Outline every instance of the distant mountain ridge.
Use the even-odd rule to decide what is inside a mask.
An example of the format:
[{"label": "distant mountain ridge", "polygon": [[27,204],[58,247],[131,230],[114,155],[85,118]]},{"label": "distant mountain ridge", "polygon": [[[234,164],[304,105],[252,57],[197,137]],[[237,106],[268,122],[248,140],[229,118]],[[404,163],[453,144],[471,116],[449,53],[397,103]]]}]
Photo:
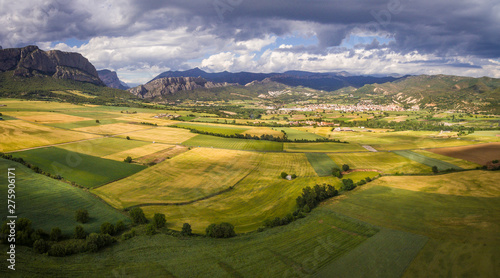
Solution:
[{"label": "distant mountain ridge", "polygon": [[100,78],[94,66],[84,57],[80,53],[65,52],[56,50],[46,51],[41,50],[36,46],[32,45],[21,48],[10,48],[0,50],[0,72],[13,71],[13,75],[21,77],[46,76],[50,76],[57,79],[67,79],[77,81],[92,83],[92,84],[104,86],[104,84]]},{"label": "distant mountain ridge", "polygon": [[253,81],[262,81],[267,78],[272,81],[291,86],[303,86],[318,90],[333,91],[337,90],[341,88],[350,86],[358,88],[367,84],[391,82],[400,79],[395,77],[353,76],[346,72],[319,73],[302,71],[287,71],[283,73],[258,73],[244,72],[232,73],[227,71],[215,73],[209,73],[197,68],[184,71],[170,71],[164,72],[155,77],[153,80],[166,77],[201,77],[209,81],[217,83],[236,83],[241,85],[245,85]]},{"label": "distant mountain ridge", "polygon": [[105,69],[97,71],[100,79],[109,87],[124,90],[126,90],[130,88],[127,84],[121,81],[118,77],[116,72]]}]

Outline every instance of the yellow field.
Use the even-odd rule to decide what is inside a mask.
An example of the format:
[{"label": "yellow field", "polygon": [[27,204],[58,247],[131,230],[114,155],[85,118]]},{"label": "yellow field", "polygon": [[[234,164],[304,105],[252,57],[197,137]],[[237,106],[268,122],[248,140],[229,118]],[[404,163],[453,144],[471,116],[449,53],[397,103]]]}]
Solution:
[{"label": "yellow field", "polygon": [[230,150],[220,150],[197,148],[144,170],[132,176],[104,186],[95,190],[98,195],[113,206],[120,208],[146,203],[167,203],[188,201],[198,199],[225,189],[235,184],[255,167],[261,154],[256,153]]},{"label": "yellow field", "polygon": [[86,134],[49,127],[26,122],[19,120],[0,121],[0,152],[11,151],[35,147],[61,143],[87,139],[98,137],[97,135]]},{"label": "yellow field", "polygon": [[244,134],[248,134],[254,136],[259,136],[267,134],[268,135],[272,135],[275,137],[282,137],[283,135],[283,133],[277,128],[272,129],[267,127],[255,127],[257,128],[252,128],[242,133]]},{"label": "yellow field", "polygon": [[[371,183],[374,186],[379,185],[415,191],[462,196],[487,197],[500,197],[500,186],[497,184],[500,179],[500,172],[496,171],[477,171],[468,171],[435,176],[420,176],[417,178],[411,178],[403,176],[388,176],[382,177]],[[408,182],[410,178],[412,182]]]},{"label": "yellow field", "polygon": [[136,132],[132,132],[118,136],[124,138],[128,136],[132,139],[137,140],[152,141],[170,144],[179,144],[199,134],[189,132],[189,130],[177,128],[160,127],[150,129]]},{"label": "yellow field", "polygon": [[171,125],[179,122],[175,121],[169,120],[166,118],[155,118],[153,117],[159,114],[155,113],[148,113],[126,114],[121,114],[120,112],[120,117],[116,119],[118,119],[124,121],[133,122],[137,122],[139,123],[144,122],[148,123],[157,124],[158,126]]},{"label": "yellow field", "polygon": [[92,133],[106,135],[112,135],[126,133],[134,131],[142,130],[151,128],[151,126],[145,125],[141,125],[122,123],[117,123],[113,124],[109,124],[94,126],[72,129],[76,131]]},{"label": "yellow field", "polygon": [[384,173],[426,173],[431,173],[431,168],[422,164],[393,153],[383,152],[368,152],[364,153],[348,153],[328,154],[336,164],[340,166],[347,163],[351,169],[372,169],[381,171]]},{"label": "yellow field", "polygon": [[476,163],[461,159],[439,154],[424,150],[414,150],[413,152],[422,154],[426,156],[444,161],[455,165],[460,167],[464,169],[474,169],[477,167],[481,167],[481,165]]},{"label": "yellow field", "polygon": [[187,151],[189,151],[189,148],[185,146],[180,145],[176,145],[171,148],[167,149],[147,155],[134,159],[134,161],[142,164],[146,164],[153,163],[157,164],[169,158],[175,157],[176,156]]},{"label": "yellow field", "polygon": [[28,112],[24,111],[22,112],[6,112],[5,114],[13,117],[28,121],[41,123],[45,124],[52,123],[59,123],[74,122],[79,121],[92,120],[91,118],[87,118],[63,114],[50,112]]},{"label": "yellow field", "polygon": [[[269,218],[282,217],[292,212],[296,205],[296,198],[301,194],[303,187],[326,183],[338,187],[339,179],[332,177],[318,177],[304,154],[272,153],[260,153],[258,167],[246,177],[232,190],[205,200],[199,201],[188,205],[176,206],[146,206],[142,208],[148,217],[152,217],[154,213],[165,213],[169,227],[179,231],[184,223],[190,223],[194,232],[203,233],[205,228],[212,223],[228,222],[234,225],[237,233],[253,231],[262,226],[264,221]],[[290,174],[296,173],[297,178],[291,181],[282,179],[279,174],[284,171]]]},{"label": "yellow field", "polygon": [[103,157],[103,158],[115,160],[119,161],[123,161],[127,156],[133,157],[131,158],[134,159],[145,156],[174,147],[174,145],[162,144],[149,144],[144,146],[143,146],[116,153],[106,156]]},{"label": "yellow field", "polygon": [[[81,108],[81,106],[73,104],[65,103],[54,102],[38,101],[18,100],[4,99],[0,100],[0,104],[8,105],[4,108],[11,109],[28,110],[43,111],[49,109],[42,109],[45,107],[50,107],[50,110],[68,109]],[[1,106],[0,108],[0,112],[3,112]]]}]

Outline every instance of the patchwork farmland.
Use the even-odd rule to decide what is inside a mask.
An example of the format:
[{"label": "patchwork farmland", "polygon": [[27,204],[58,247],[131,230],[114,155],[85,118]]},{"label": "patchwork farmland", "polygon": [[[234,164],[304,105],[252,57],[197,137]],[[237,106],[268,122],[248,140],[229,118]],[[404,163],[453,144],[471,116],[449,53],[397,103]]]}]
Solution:
[{"label": "patchwork farmland", "polygon": [[[15,166],[17,176],[18,216],[29,218],[34,229],[44,229],[49,246],[65,245],[66,251],[88,239],[74,239],[75,227],[80,224],[86,233],[102,233],[102,224],[123,222],[125,228],[111,236],[116,242],[93,253],[89,251],[66,254],[64,258],[53,256],[50,250],[40,255],[31,247],[17,246],[18,262],[24,268],[17,274],[20,278],[36,272],[44,276],[107,276],[120,273],[133,276],[172,277],[196,276],[215,277],[221,276],[240,277],[255,276],[256,270],[268,277],[287,276],[323,277],[333,273],[343,277],[362,276],[365,272],[380,277],[426,277],[430,272],[440,276],[467,276],[496,277],[496,261],[500,260],[499,172],[483,170],[484,166],[499,158],[499,140],[494,131],[479,131],[461,138],[440,136],[436,131],[395,131],[388,129],[374,129],[370,132],[357,126],[351,131],[334,131],[334,127],[286,126],[282,115],[263,115],[262,126],[240,117],[225,125],[225,118],[217,114],[184,110],[79,105],[1,99],[0,136],[0,172]],[[207,226],[229,222],[237,235],[231,238],[214,239],[207,235]],[[221,135],[247,134],[259,137],[269,135],[298,142],[281,142],[265,140],[230,138],[194,133],[190,129]],[[299,208],[299,198],[324,195],[320,188],[329,184],[339,195]],[[84,224],[75,220],[75,212],[81,209],[88,210],[90,220]],[[134,223],[134,209],[141,209],[149,223]],[[51,241],[49,234],[54,227],[61,228],[63,240]],[[350,167],[341,178],[333,177],[332,170],[346,164]],[[388,122],[416,118],[419,113],[409,116],[390,114]],[[153,227],[158,214],[165,215],[165,227]],[[311,112],[292,116],[302,120],[313,116]],[[347,142],[315,142],[317,140],[333,139]],[[183,233],[187,222],[193,234]],[[169,118],[155,117],[162,114],[174,115]],[[368,151],[363,145],[370,145],[375,151]],[[437,166],[438,173],[433,173],[432,166]],[[102,263],[95,264],[96,254]],[[332,112],[331,119],[341,116]],[[351,180],[351,190],[345,189]],[[0,185],[7,187],[5,178]],[[5,252],[0,259],[7,260]]]}]

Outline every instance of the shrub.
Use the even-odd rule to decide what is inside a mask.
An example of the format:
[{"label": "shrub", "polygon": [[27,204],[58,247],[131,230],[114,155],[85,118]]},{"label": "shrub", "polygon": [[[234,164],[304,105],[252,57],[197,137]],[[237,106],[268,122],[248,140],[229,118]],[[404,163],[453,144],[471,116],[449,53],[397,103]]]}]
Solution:
[{"label": "shrub", "polygon": [[333,168],[332,173],[333,176],[339,178],[343,177],[342,176],[341,172],[339,168]]},{"label": "shrub", "polygon": [[153,220],[154,226],[158,229],[164,227],[166,223],[165,215],[160,213],[155,213]]},{"label": "shrub", "polygon": [[85,231],[84,230],[83,226],[79,225],[75,227],[75,238],[78,239],[85,239],[87,235]]},{"label": "shrub", "polygon": [[35,241],[33,245],[33,250],[37,253],[42,254],[47,252],[49,248],[49,246],[45,240],[43,239],[39,239]]},{"label": "shrub", "polygon": [[365,180],[367,183],[372,181],[372,180],[370,177],[366,177]]},{"label": "shrub", "polygon": [[56,227],[52,228],[50,235],[50,240],[53,241],[59,241],[60,237],[61,239],[62,233],[62,232],[60,228]]},{"label": "shrub", "polygon": [[306,204],[303,208],[303,212],[308,213],[311,211],[310,207]]},{"label": "shrub", "polygon": [[129,213],[132,219],[135,224],[144,224],[148,222],[146,218],[142,209],[140,208],[134,208],[130,210]]},{"label": "shrub", "polygon": [[439,171],[438,172],[438,167],[436,166],[432,166],[432,172],[434,173],[438,173]]},{"label": "shrub", "polygon": [[192,232],[191,225],[187,223],[184,223],[182,228],[181,233],[182,235],[187,236],[192,235]]},{"label": "shrub", "polygon": [[128,136],[125,138],[128,140],[130,140],[130,137]]},{"label": "shrub", "polygon": [[154,223],[148,223],[150,224],[146,225],[146,234],[149,235],[154,235],[156,233],[156,229]]},{"label": "shrub", "polygon": [[223,222],[224,223],[217,224],[213,224],[209,225],[206,229],[206,234],[208,237],[219,238],[227,238],[236,236],[233,225],[229,223]]},{"label": "shrub", "polygon": [[48,252],[48,255],[51,256],[62,257],[66,255],[66,249],[64,245],[60,244],[53,244]]},{"label": "shrub", "polygon": [[89,219],[89,214],[87,210],[85,209],[80,209],[76,211],[76,213],[75,217],[77,222],[83,223],[87,223]]},{"label": "shrub", "polygon": [[115,239],[108,234],[103,234],[91,233],[91,234],[87,236],[86,243],[86,250],[92,252],[96,252],[103,247],[104,247],[111,244],[111,243],[115,242]]},{"label": "shrub", "polygon": [[296,179],[297,177],[297,175],[296,174],[292,174],[291,177],[292,179]]},{"label": "shrub", "polygon": [[102,234],[106,234],[113,235],[115,233],[115,229],[114,225],[108,222],[104,222],[106,223],[101,224],[100,230]]},{"label": "shrub", "polygon": [[132,161],[132,158],[129,156],[127,156],[124,160],[124,162],[129,163],[133,162]]},{"label": "shrub", "polygon": [[127,240],[134,237],[135,235],[136,237],[136,233],[135,229],[132,229],[132,230],[123,234],[122,237],[123,240]]},{"label": "shrub", "polygon": [[34,241],[41,239],[48,239],[49,237],[49,235],[42,230],[44,229],[38,229],[31,234],[31,239]]}]

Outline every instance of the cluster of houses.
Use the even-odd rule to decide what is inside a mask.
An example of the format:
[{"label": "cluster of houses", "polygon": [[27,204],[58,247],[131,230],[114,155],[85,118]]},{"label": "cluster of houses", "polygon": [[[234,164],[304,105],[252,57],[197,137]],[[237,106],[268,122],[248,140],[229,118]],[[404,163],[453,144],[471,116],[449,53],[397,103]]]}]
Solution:
[{"label": "cluster of houses", "polygon": [[307,105],[303,107],[283,108],[278,109],[282,112],[287,113],[293,111],[301,111],[299,112],[312,111],[324,110],[326,111],[330,110],[346,112],[355,112],[378,111],[407,111],[403,108],[395,104],[387,105],[377,105],[369,103],[360,103],[355,105],[349,105],[327,104],[321,104]]},{"label": "cluster of houses", "polygon": [[156,119],[163,118],[167,118],[172,119],[178,117],[178,115],[166,114],[160,114],[153,117],[154,118],[158,118]]}]

